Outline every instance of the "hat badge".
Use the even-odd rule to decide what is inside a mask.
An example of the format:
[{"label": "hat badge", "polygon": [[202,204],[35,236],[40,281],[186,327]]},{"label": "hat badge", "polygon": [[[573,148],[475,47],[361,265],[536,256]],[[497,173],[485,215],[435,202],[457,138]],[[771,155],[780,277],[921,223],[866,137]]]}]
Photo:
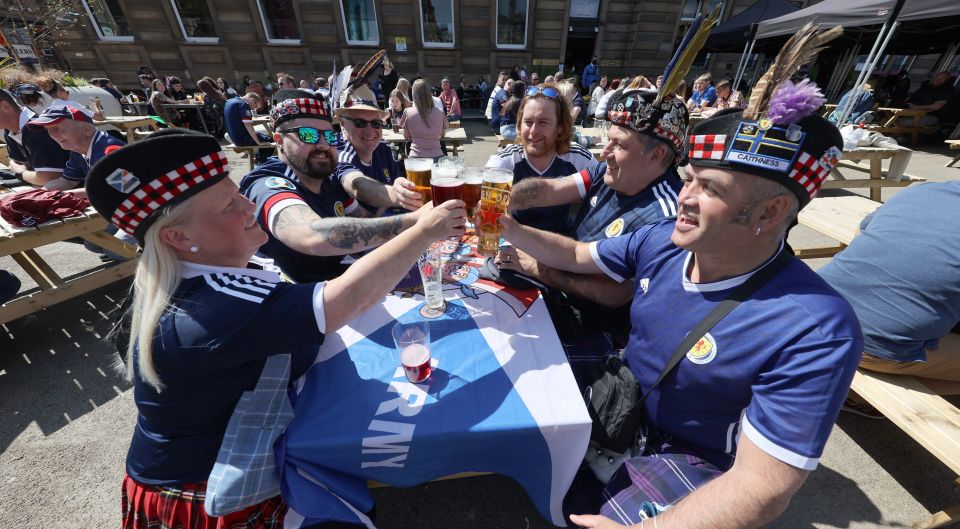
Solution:
[{"label": "hat badge", "polygon": [[786,138],[792,142],[796,142],[800,140],[802,136],[802,130],[800,126],[796,124],[790,124],[786,131]]},{"label": "hat badge", "polygon": [[105,179],[106,183],[121,193],[128,194],[130,193],[139,186],[141,182],[133,173],[122,168],[117,168]]}]

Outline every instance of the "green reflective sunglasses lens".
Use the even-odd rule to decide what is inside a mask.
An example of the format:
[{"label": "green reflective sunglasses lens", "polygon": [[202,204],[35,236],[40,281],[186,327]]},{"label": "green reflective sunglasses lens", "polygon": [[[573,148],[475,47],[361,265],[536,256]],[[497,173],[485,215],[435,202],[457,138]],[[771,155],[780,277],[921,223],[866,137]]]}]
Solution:
[{"label": "green reflective sunglasses lens", "polygon": [[330,145],[336,144],[337,140],[337,134],[332,130],[325,130],[321,132],[323,132],[323,136],[326,142]]},{"label": "green reflective sunglasses lens", "polygon": [[300,127],[298,130],[298,135],[301,141],[308,144],[314,144],[318,143],[320,138],[320,134],[318,130],[314,128],[304,127]]}]

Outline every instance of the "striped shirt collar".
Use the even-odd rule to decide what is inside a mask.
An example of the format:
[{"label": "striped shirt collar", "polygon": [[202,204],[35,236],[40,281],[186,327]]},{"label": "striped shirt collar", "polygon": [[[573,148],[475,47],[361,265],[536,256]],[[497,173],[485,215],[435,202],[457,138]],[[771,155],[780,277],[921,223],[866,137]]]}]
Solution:
[{"label": "striped shirt collar", "polygon": [[280,275],[274,272],[263,270],[243,268],[213,266],[185,261],[180,261],[182,279],[189,279],[209,274],[231,274],[251,276],[266,281],[275,283],[280,282]]}]

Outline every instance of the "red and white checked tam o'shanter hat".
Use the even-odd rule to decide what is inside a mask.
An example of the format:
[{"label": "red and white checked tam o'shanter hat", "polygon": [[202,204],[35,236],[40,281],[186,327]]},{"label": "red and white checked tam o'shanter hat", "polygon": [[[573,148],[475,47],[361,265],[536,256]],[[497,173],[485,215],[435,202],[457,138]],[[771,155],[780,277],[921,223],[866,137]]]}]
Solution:
[{"label": "red and white checked tam o'shanter hat", "polygon": [[144,139],[109,152],[90,169],[86,179],[87,196],[94,208],[107,220],[125,232],[135,237],[143,245],[146,231],[159,217],[165,207],[178,204],[227,177],[229,173],[228,161],[217,140],[212,136],[182,128],[169,128],[157,132]]}]

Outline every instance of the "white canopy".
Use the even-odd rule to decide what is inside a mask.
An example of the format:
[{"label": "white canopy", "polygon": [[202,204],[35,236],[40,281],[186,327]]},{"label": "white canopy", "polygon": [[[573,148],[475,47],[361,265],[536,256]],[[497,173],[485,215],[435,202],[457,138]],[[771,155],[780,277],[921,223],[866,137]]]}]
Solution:
[{"label": "white canopy", "polygon": [[[809,21],[820,27],[841,25],[847,28],[872,25],[880,25],[886,22],[897,0],[825,0],[807,8],[776,18],[764,21],[759,23],[756,38],[760,39],[791,34],[796,32]],[[905,4],[898,18],[901,22],[960,15],[960,0],[909,0]]]}]

